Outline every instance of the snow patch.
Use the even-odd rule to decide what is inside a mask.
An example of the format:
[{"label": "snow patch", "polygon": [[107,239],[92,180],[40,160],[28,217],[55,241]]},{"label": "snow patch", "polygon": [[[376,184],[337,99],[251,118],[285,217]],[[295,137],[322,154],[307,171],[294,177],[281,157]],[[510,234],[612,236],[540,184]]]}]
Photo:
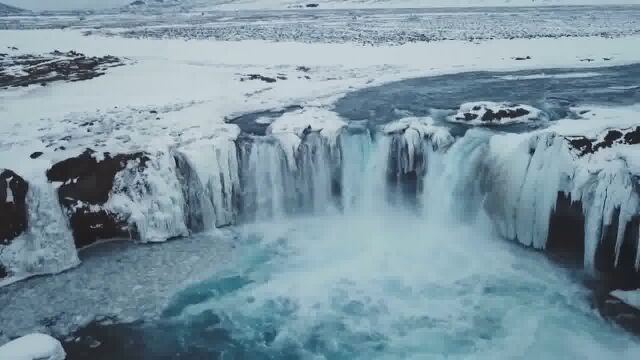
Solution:
[{"label": "snow patch", "polygon": [[620,290],[615,290],[610,293],[610,295],[620,300],[628,305],[640,310],[640,290],[632,290],[628,291]]},{"label": "snow patch", "polygon": [[0,359],[9,360],[65,360],[66,354],[60,342],[54,338],[48,335],[38,333],[34,333],[21,337],[1,346],[0,347]]},{"label": "snow patch", "polygon": [[333,144],[335,144],[339,130],[348,124],[335,112],[321,108],[313,107],[308,107],[300,110],[286,113],[271,123],[267,130],[267,134],[292,133],[301,138],[309,131],[318,131]]}]

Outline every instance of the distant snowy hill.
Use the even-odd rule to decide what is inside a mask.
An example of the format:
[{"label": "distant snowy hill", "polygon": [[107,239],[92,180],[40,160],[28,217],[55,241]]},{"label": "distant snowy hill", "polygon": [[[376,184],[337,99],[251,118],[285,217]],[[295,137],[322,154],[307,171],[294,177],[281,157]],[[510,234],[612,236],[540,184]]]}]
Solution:
[{"label": "distant snowy hill", "polygon": [[25,10],[12,6],[6,5],[2,3],[0,3],[0,15],[11,14],[18,13],[26,11]]},{"label": "distant snowy hill", "polygon": [[567,5],[603,5],[626,4],[640,4],[640,0],[234,0],[230,1],[218,0],[219,1],[194,0],[201,5],[208,5],[215,8],[224,9],[272,9],[295,8],[409,8],[444,7],[464,7],[487,6],[547,6],[556,5],[560,6]]},{"label": "distant snowy hill", "polygon": [[[102,0],[58,0],[54,1],[48,0],[4,0],[8,5],[15,6],[31,10],[55,10],[116,8],[120,7],[137,9],[171,7],[195,8],[228,10],[253,9],[322,8],[332,9],[341,8],[414,8],[437,7],[510,6],[587,5],[640,4],[640,0]],[[0,4],[0,14],[4,7]]]}]

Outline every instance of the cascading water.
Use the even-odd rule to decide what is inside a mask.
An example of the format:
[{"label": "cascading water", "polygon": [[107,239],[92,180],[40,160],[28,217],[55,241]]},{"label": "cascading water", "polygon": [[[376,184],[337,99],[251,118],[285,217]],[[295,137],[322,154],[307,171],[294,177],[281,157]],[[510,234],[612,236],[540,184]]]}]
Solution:
[{"label": "cascading water", "polygon": [[373,180],[367,177],[367,172],[369,165],[369,160],[373,150],[372,139],[370,133],[367,129],[356,128],[354,131],[350,129],[340,134],[338,144],[340,151],[340,167],[341,171],[340,186],[341,201],[342,207],[345,213],[352,213],[362,206],[362,199],[365,197],[364,192],[364,185],[366,181]]},{"label": "cascading water", "polygon": [[[435,126],[430,119],[409,118],[377,128],[346,126],[330,136],[314,130],[295,134],[278,133],[189,143],[167,152],[154,153],[144,168],[133,160],[115,176],[113,190],[105,206],[127,222],[142,242],[157,241],[234,224],[228,231],[238,237],[236,260],[227,272],[178,293],[162,318],[148,325],[143,334],[152,334],[151,349],[167,337],[166,327],[173,336],[183,336],[174,350],[184,354],[261,358],[394,359],[417,358],[535,358],[557,356],[565,358],[610,357],[634,358],[640,347],[626,335],[594,318],[585,289],[537,254],[496,239],[497,235],[538,248],[546,248],[549,223],[559,193],[582,202],[586,221],[585,264],[591,267],[606,226],[617,225],[616,257],[626,241],[623,229],[639,212],[634,180],[619,161],[605,171],[581,170],[562,136],[541,132],[533,134],[504,134],[472,128],[456,140],[446,128]],[[35,255],[40,239],[65,238],[61,243],[45,244],[48,248],[64,247],[64,256],[75,256],[75,249],[56,199],[54,187],[30,189],[30,207],[29,241],[13,241]],[[11,248],[5,248],[1,255],[4,264]],[[56,270],[33,267],[26,272]],[[43,227],[44,218],[57,226]],[[153,352],[139,356],[153,358]]]},{"label": "cascading water", "polygon": [[[270,220],[236,226],[238,259],[226,272],[192,286],[174,298],[164,318],[142,330],[162,339],[168,332],[181,334],[176,341],[180,354],[214,354],[218,357],[264,359],[368,359],[447,358],[451,359],[540,358],[634,358],[640,351],[640,345],[618,329],[602,323],[585,300],[588,292],[541,255],[495,238],[489,226],[494,223],[496,232],[529,245],[544,247],[542,232],[544,215],[555,207],[542,191],[547,187],[556,193],[568,186],[569,180],[559,165],[549,164],[551,154],[561,150],[556,138],[519,136],[510,144],[488,131],[470,131],[455,142],[437,131],[411,122],[397,128],[372,132],[364,129],[343,129],[334,142],[305,133],[291,162],[278,137],[243,139],[239,145],[242,210],[245,219]],[[503,159],[496,158],[496,146],[507,153]]]}]

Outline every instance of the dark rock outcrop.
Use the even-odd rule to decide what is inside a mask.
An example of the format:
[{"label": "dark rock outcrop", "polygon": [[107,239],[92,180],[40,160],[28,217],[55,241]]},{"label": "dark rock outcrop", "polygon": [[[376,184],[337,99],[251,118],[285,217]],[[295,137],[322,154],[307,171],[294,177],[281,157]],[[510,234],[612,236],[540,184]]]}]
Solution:
[{"label": "dark rock outcrop", "polygon": [[26,197],[28,189],[28,183],[21,177],[12,171],[4,169],[0,171],[0,245],[5,245],[28,229],[27,228],[27,216]]},{"label": "dark rock outcrop", "polygon": [[48,181],[63,182],[58,191],[59,200],[65,209],[69,218],[75,241],[76,247],[80,248],[90,244],[100,239],[107,239],[126,234],[128,230],[126,223],[115,214],[101,207],[109,199],[109,195],[113,187],[114,178],[117,173],[125,168],[130,161],[136,161],[140,169],[144,169],[149,158],[145,153],[120,154],[113,156],[107,152],[102,159],[96,159],[94,150],[88,149],[81,154],[75,157],[67,159],[53,165],[47,172]]},{"label": "dark rock outcrop", "polygon": [[452,120],[456,122],[467,123],[478,125],[483,125],[506,124],[516,122],[527,122],[537,120],[543,120],[543,114],[525,105],[510,103],[481,102],[474,104],[463,104],[459,109],[457,113],[453,116]]},{"label": "dark rock outcrop", "polygon": [[[248,74],[243,76],[240,80],[241,81],[259,80],[268,83],[274,83],[278,80],[277,79],[272,77],[268,77],[260,74]],[[287,78],[283,79],[280,77],[277,78],[281,80],[287,80],[285,79]]]},{"label": "dark rock outcrop", "polygon": [[35,152],[33,152],[30,156],[31,159],[36,159],[43,155],[43,152],[39,151]]},{"label": "dark rock outcrop", "polygon": [[112,56],[90,57],[74,51],[62,52],[57,50],[48,54],[40,55],[31,54],[17,55],[7,55],[0,58],[0,88],[20,87],[38,84],[44,86],[53,81],[78,81],[90,79],[104,75],[106,68],[123,65],[119,58]]},{"label": "dark rock outcrop", "polygon": [[566,138],[572,148],[578,151],[579,155],[582,156],[588,154],[592,154],[604,148],[610,148],[616,145],[635,145],[640,144],[640,125],[639,127],[626,129],[611,129],[607,131],[603,138],[599,139],[595,139],[582,136],[568,136]]},{"label": "dark rock outcrop", "polygon": [[524,116],[530,114],[528,110],[521,108],[517,108],[513,109],[502,109],[494,112],[494,111],[488,108],[480,120],[487,122],[500,121],[507,118],[512,119]]}]

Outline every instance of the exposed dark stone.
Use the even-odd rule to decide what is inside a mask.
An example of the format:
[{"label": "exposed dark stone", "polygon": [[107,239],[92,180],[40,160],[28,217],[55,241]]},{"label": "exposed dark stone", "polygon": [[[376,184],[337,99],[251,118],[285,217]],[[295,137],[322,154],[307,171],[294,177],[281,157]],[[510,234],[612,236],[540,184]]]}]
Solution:
[{"label": "exposed dark stone", "polygon": [[506,118],[512,119],[524,116],[529,114],[530,112],[523,108],[516,108],[514,109],[502,109],[496,112],[490,109],[486,110],[481,119],[482,121],[486,122],[499,121]]},{"label": "exposed dark stone", "polygon": [[7,277],[9,275],[7,271],[3,265],[1,263],[0,266],[0,279]]},{"label": "exposed dark stone", "polygon": [[[462,114],[465,116],[461,117],[456,117],[456,121],[457,120],[471,121],[477,119],[479,115],[472,113],[466,113]],[[475,106],[474,109],[475,111]]]},{"label": "exposed dark stone", "polygon": [[27,216],[26,197],[28,189],[28,184],[23,178],[19,176],[11,170],[0,170],[0,245],[4,245],[8,244],[27,229]]},{"label": "exposed dark stone", "polygon": [[568,141],[571,147],[580,151],[581,155],[587,154],[588,153],[592,153],[592,144],[593,140],[591,140],[585,137],[574,137],[572,138],[567,138]]},{"label": "exposed dark stone", "polygon": [[635,258],[638,240],[638,229],[640,225],[640,215],[635,217],[631,222],[627,223],[624,230],[623,241],[616,264],[616,241],[618,230],[619,212],[618,210],[614,217],[612,224],[603,228],[600,242],[595,255],[595,266],[599,273],[610,289],[620,289],[627,290],[640,288],[640,275],[635,268]]},{"label": "exposed dark stone", "polygon": [[0,73],[0,88],[13,87],[23,87],[35,84],[43,86],[50,82],[57,81],[79,81],[93,78],[104,75],[104,70],[110,67],[123,65],[118,58],[112,56],[96,57],[89,57],[75,51],[71,51],[64,53],[57,50],[48,54],[40,55],[32,54],[12,55],[3,57],[3,65],[16,67],[22,70],[22,72]]},{"label": "exposed dark stone", "polygon": [[628,132],[624,135],[624,143],[628,145],[631,145],[640,144],[640,126],[635,128],[635,130]]},{"label": "exposed dark stone", "polygon": [[310,67],[304,66],[299,66],[295,69],[298,71],[305,72],[309,72],[311,70]]},{"label": "exposed dark stone", "polygon": [[600,149],[609,148],[615,145],[635,145],[640,144],[640,127],[636,127],[635,129],[609,129],[602,140],[593,139],[582,136],[576,136],[566,137],[567,140],[572,148],[578,150],[580,156],[594,153],[600,150]]},{"label": "exposed dark stone", "polygon": [[546,249],[552,255],[560,257],[562,261],[582,266],[584,257],[584,234],[585,221],[581,202],[571,202],[571,196],[559,191],[555,209],[551,215],[550,219]]},{"label": "exposed dark stone", "polygon": [[41,156],[42,154],[43,156],[43,152],[38,151],[33,153],[30,156],[31,159],[35,159]]},{"label": "exposed dark stone", "polygon": [[269,83],[274,83],[278,80],[275,78],[269,77],[258,74],[248,74],[243,76],[240,80],[242,81],[253,80],[258,80],[263,81]]},{"label": "exposed dark stone", "polygon": [[598,288],[594,289],[593,297],[593,301],[599,312],[603,317],[616,323],[633,334],[640,335],[640,310],[626,304],[620,300],[610,295],[605,286],[603,289]]},{"label": "exposed dark stone", "polygon": [[75,157],[67,159],[53,165],[47,172],[47,176],[50,181],[63,182],[58,191],[59,200],[66,210],[70,220],[76,245],[79,248],[90,244],[99,239],[113,238],[127,232],[126,226],[117,215],[100,208],[90,207],[90,205],[102,205],[108,200],[116,173],[124,169],[129,161],[139,161],[138,165],[140,169],[144,169],[149,158],[145,153],[120,154],[113,156],[105,152],[104,158],[99,161],[93,156],[95,152],[89,148],[81,154]]},{"label": "exposed dark stone", "polygon": [[81,248],[92,244],[101,239],[108,239],[118,237],[123,237],[128,235],[128,231],[127,224],[119,219],[118,215],[102,209],[97,211],[92,210],[87,206],[83,206],[77,208],[72,211],[68,210],[70,225],[72,229],[74,237],[74,241],[77,248]]}]

